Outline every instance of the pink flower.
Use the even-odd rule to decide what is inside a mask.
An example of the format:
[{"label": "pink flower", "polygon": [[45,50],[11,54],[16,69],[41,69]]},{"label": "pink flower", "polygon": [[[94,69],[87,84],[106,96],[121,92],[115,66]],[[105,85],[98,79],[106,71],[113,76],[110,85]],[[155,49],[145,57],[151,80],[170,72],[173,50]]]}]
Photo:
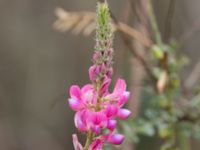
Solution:
[{"label": "pink flower", "polygon": [[122,79],[118,79],[115,85],[114,89],[112,93],[107,95],[106,96],[105,98],[117,101],[121,100],[122,98],[126,100],[123,101],[125,101],[129,98],[125,96],[129,96],[127,93],[126,88],[126,84],[124,80]]},{"label": "pink flower", "polygon": [[130,95],[130,92],[128,91],[126,91],[126,84],[124,80],[122,79],[118,79],[116,84],[112,93],[106,95],[103,97],[109,101],[107,102],[112,102],[112,104],[116,104],[118,107],[122,107],[126,102],[127,104],[128,99]]},{"label": "pink flower", "polygon": [[76,128],[80,129],[78,130],[82,132],[88,131],[87,130],[87,124],[86,119],[88,116],[88,110],[84,110],[86,109],[79,111],[75,114],[74,121]]},{"label": "pink flower", "polygon": [[124,94],[125,91],[126,93],[126,84],[124,80],[122,79],[118,79],[116,85],[115,85],[113,93],[110,95],[114,97],[119,97]]},{"label": "pink flower", "polygon": [[95,105],[97,100],[96,93],[94,90],[92,85],[90,84],[86,84],[88,85],[83,86],[81,90],[77,85],[75,85],[71,86],[70,90],[70,94],[71,98],[68,99],[69,106],[74,110],[77,111],[79,111],[83,109],[87,109],[90,105]]},{"label": "pink flower", "polygon": [[[105,135],[100,135],[101,138],[96,138],[90,146],[89,150],[102,150],[104,142],[117,145],[122,143],[124,139],[124,136],[120,134],[113,134],[118,122],[114,119],[117,117],[121,119],[127,119],[131,115],[131,111],[127,109],[121,108],[128,100],[130,93],[126,89],[126,82],[122,79],[118,79],[116,84],[112,93],[108,91],[111,79],[105,76],[102,84],[99,91],[101,95],[101,100],[97,102],[98,97],[93,85],[91,84],[87,84],[80,89],[80,87],[76,85],[71,86],[70,90],[70,94],[71,98],[68,99],[69,106],[74,110],[77,111],[74,118],[74,122],[77,129],[82,132],[92,131],[96,135],[103,133],[102,130],[109,130],[110,132]],[[76,136],[73,136],[75,150],[81,150],[82,147],[78,141]],[[96,111],[97,104],[99,109],[100,110]],[[100,68],[95,68],[98,69]]]},{"label": "pink flower", "polygon": [[97,100],[96,93],[94,90],[93,86],[90,84],[86,84],[88,85],[83,86],[82,90],[81,88],[82,96],[81,97],[83,102],[86,106],[87,109],[89,107],[86,105],[96,105]]},{"label": "pink flower", "polygon": [[106,106],[106,110],[105,108],[104,112],[108,118],[112,118],[116,116],[118,112],[118,106],[117,105],[113,105],[109,104]]},{"label": "pink flower", "polygon": [[121,119],[127,119],[131,114],[131,112],[127,109],[120,108],[127,102],[127,101],[130,94],[126,89],[126,85],[124,80],[122,79],[118,79],[116,84],[112,93],[109,93],[108,90],[110,83],[111,80],[109,78],[105,77],[102,86],[100,90],[103,95],[104,92],[104,94],[102,98],[106,100],[105,103],[103,100],[102,102],[98,104],[101,110],[97,112],[96,112],[94,107],[96,106],[97,102],[97,95],[93,87],[93,85],[89,84],[87,84],[80,89],[77,85],[75,85],[71,86],[70,90],[70,94],[71,98],[68,99],[68,102],[71,108],[77,112],[74,119],[75,125],[81,132],[85,132],[91,129],[95,134],[100,134],[101,130],[104,128],[106,128],[110,130],[114,130],[116,126],[116,121],[112,119],[116,118],[114,117],[118,117]]},{"label": "pink flower", "polygon": [[108,120],[107,119],[106,115],[101,111],[99,112],[91,112],[89,116],[88,117],[87,121],[88,125],[89,128],[93,130],[92,131],[96,134],[100,134],[102,128],[105,128],[107,125]]}]

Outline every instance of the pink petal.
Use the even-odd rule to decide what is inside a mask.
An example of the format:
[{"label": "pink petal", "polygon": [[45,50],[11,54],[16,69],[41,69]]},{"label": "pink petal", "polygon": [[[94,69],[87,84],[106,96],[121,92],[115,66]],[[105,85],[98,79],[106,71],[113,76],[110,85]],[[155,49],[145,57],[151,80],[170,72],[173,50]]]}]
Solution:
[{"label": "pink petal", "polygon": [[93,89],[91,90],[87,90],[84,94],[83,92],[82,98],[83,102],[87,105],[90,104],[94,104],[95,105],[97,101],[96,94]]},{"label": "pink petal", "polygon": [[93,85],[91,84],[87,84],[83,86],[81,90],[82,93],[84,93],[88,91],[89,90],[93,90]]},{"label": "pink petal", "polygon": [[87,129],[86,120],[85,120],[87,117],[87,111],[85,110],[81,111],[78,111],[75,115],[74,120],[76,128],[78,128],[79,131],[83,132],[87,131]]},{"label": "pink petal", "polygon": [[79,87],[80,86],[74,85],[73,84],[70,88],[70,95],[72,98],[79,99],[81,98],[81,91]]},{"label": "pink petal", "polygon": [[106,140],[106,142],[110,143],[111,144],[119,145],[122,144],[123,140],[124,140],[124,136],[120,134],[112,134],[109,136],[108,137]]},{"label": "pink petal", "polygon": [[126,90],[126,84],[124,80],[122,79],[118,79],[114,89],[113,94],[120,95],[122,95]]},{"label": "pink petal", "polygon": [[120,107],[124,105],[124,104],[128,102],[128,98],[130,97],[130,92],[127,91],[123,93],[123,94],[120,98],[118,102],[120,103],[118,103]]},{"label": "pink petal", "polygon": [[111,80],[112,79],[105,77],[102,85],[100,89],[101,96],[102,95],[103,95],[108,93],[108,89],[111,82]]},{"label": "pink petal", "polygon": [[127,109],[119,109],[117,116],[121,119],[126,119],[131,115],[131,111]]},{"label": "pink petal", "polygon": [[93,143],[92,141],[92,143],[89,147],[89,150],[103,150],[103,141],[100,139],[96,139],[96,141],[95,139]]},{"label": "pink petal", "polygon": [[77,136],[78,135],[74,134],[72,136],[74,148],[76,150],[83,150],[83,147],[78,140]]},{"label": "pink petal", "polygon": [[118,111],[118,107],[114,105],[108,105],[105,111],[105,113],[108,118],[115,117],[116,116]]},{"label": "pink petal", "polygon": [[107,126],[108,129],[110,130],[114,130],[116,128],[117,122],[116,120],[109,120]]},{"label": "pink petal", "polygon": [[96,130],[97,132],[97,134],[99,129],[96,127],[98,127],[103,128],[107,126],[107,118],[103,112],[94,112],[90,113],[90,114],[87,119],[87,123],[89,127],[90,128],[94,130],[94,129],[98,129],[98,130]]},{"label": "pink petal", "polygon": [[84,102],[87,106],[87,104],[96,104],[96,93],[95,92],[92,84],[87,84],[81,89],[82,95],[83,104]]},{"label": "pink petal", "polygon": [[72,109],[76,111],[80,110],[82,107],[83,106],[81,101],[77,99],[71,98],[69,99],[68,100],[69,105],[71,108]]},{"label": "pink petal", "polygon": [[122,94],[128,99],[130,97],[130,93],[131,92],[127,91]]}]

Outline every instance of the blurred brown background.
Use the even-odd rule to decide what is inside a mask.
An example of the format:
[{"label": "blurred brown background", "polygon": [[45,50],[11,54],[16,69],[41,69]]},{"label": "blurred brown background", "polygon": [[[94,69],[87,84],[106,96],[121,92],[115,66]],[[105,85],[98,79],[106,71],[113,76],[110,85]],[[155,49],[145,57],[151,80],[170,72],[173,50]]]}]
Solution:
[{"label": "blurred brown background", "polygon": [[[72,150],[71,134],[77,131],[73,128],[73,113],[66,104],[66,100],[68,96],[68,89],[71,84],[75,83],[81,85],[88,81],[87,72],[89,65],[94,43],[93,36],[86,38],[81,35],[75,36],[70,33],[61,33],[55,30],[52,25],[56,18],[54,12],[56,7],[61,7],[69,11],[88,10],[95,11],[96,1],[92,0],[13,0],[0,0],[0,150]],[[179,40],[185,35],[189,35],[181,48],[180,52],[188,55],[191,60],[190,64],[185,71],[183,78],[187,76],[187,73],[193,68],[193,64],[199,60],[200,53],[199,49],[200,45],[200,35],[198,29],[200,25],[200,0],[176,0],[176,7],[173,21],[172,30],[173,36]],[[158,18],[161,31],[163,31],[164,21],[169,0],[154,0],[155,4],[156,14]],[[109,0],[110,6],[112,10],[119,19],[121,15],[121,9],[125,0]],[[117,36],[116,45],[115,68],[120,68],[123,64],[120,62],[124,59],[120,59],[123,49]]]}]

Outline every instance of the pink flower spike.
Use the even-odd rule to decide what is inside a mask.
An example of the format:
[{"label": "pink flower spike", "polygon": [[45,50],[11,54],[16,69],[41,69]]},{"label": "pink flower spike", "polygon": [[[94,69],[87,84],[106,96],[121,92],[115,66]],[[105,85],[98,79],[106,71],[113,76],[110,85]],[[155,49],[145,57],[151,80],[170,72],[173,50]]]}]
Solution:
[{"label": "pink flower spike", "polygon": [[81,91],[79,87],[79,86],[76,85],[72,85],[70,88],[70,96],[75,99],[80,99],[81,97]]},{"label": "pink flower spike", "polygon": [[81,101],[76,99],[71,98],[69,99],[68,100],[69,105],[71,108],[72,109],[76,111],[80,110],[82,107],[83,106]]},{"label": "pink flower spike", "polygon": [[79,130],[79,131],[84,132],[87,130],[86,120],[85,120],[87,117],[87,111],[85,110],[81,110],[83,111],[78,111],[75,115],[74,120],[76,128],[80,129]]},{"label": "pink flower spike", "polygon": [[94,140],[94,142],[89,146],[89,150],[102,150],[103,148],[103,141],[101,139],[98,139]]},{"label": "pink flower spike", "polygon": [[108,129],[112,131],[116,128],[117,122],[116,120],[109,120],[107,126]]},{"label": "pink flower spike", "polygon": [[107,143],[118,145],[122,144],[122,143],[124,140],[124,136],[120,134],[112,134],[108,136],[106,140]]},{"label": "pink flower spike", "polygon": [[127,109],[119,109],[117,116],[121,119],[126,119],[131,115],[131,111]]},{"label": "pink flower spike", "polygon": [[77,136],[78,135],[74,134],[72,136],[74,148],[76,150],[83,150],[83,147],[78,140]]}]

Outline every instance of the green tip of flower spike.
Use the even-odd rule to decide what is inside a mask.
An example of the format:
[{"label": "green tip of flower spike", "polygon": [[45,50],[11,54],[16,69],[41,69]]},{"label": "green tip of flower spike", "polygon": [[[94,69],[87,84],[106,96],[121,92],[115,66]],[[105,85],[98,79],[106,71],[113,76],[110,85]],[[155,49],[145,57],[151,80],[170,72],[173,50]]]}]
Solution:
[{"label": "green tip of flower spike", "polygon": [[[113,38],[111,26],[110,19],[110,15],[108,6],[107,2],[103,2],[105,3],[98,3],[97,6],[97,10],[96,27],[96,39],[100,44],[100,46],[95,48],[98,50],[100,49],[102,50],[104,48],[110,48],[112,45],[112,38]],[[111,43],[107,45],[106,43]]]},{"label": "green tip of flower spike", "polygon": [[108,25],[109,21],[109,17],[110,17],[109,13],[109,9],[107,3],[98,3],[97,10],[97,25],[104,26],[104,25]]}]

